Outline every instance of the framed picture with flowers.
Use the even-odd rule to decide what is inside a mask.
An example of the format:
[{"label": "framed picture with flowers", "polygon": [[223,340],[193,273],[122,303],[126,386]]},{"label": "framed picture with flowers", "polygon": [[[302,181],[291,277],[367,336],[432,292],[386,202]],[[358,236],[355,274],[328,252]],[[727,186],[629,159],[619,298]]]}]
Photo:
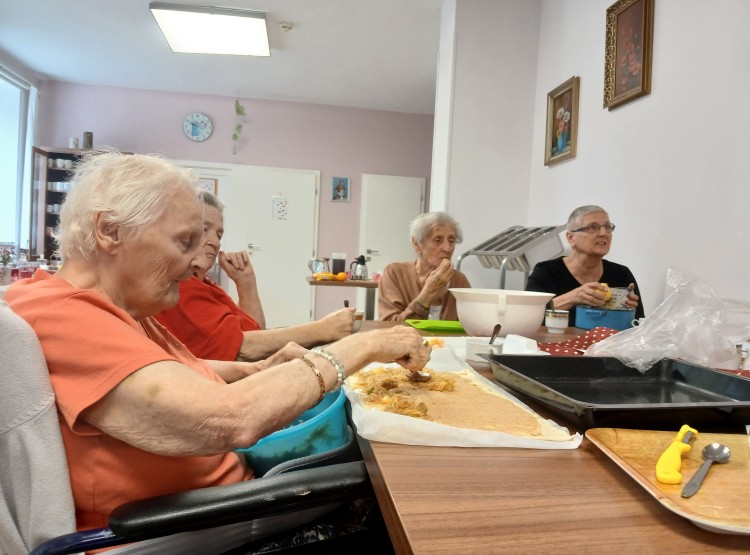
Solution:
[{"label": "framed picture with flowers", "polygon": [[577,141],[580,78],[575,75],[547,94],[547,107],[545,153],[545,165],[552,165],[567,159],[575,157]]},{"label": "framed picture with flowers", "polygon": [[604,108],[611,110],[637,98],[650,93],[653,32],[654,0],[619,0],[606,10],[606,41],[604,95]]}]

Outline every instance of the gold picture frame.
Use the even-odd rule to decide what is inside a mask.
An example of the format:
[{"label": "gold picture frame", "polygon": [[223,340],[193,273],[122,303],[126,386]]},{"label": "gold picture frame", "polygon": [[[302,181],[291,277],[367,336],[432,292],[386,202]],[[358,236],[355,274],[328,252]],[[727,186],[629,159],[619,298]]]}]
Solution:
[{"label": "gold picture frame", "polygon": [[575,75],[547,94],[547,107],[545,153],[545,165],[549,166],[576,156],[577,142],[580,78]]},{"label": "gold picture frame", "polygon": [[611,110],[635,99],[650,93],[653,37],[654,0],[619,0],[606,10],[606,40],[604,94],[604,108]]}]

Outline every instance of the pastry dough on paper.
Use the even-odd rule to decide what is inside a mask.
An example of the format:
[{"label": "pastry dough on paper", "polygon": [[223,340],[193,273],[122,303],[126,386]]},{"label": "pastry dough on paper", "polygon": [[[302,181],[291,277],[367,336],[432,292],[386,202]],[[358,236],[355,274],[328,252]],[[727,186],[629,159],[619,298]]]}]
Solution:
[{"label": "pastry dough on paper", "polygon": [[379,367],[355,374],[348,381],[365,407],[431,421],[441,424],[468,429],[502,432],[529,438],[562,441],[569,441],[572,437],[564,431],[553,426],[533,412],[477,380],[471,371],[465,370],[458,372],[438,372],[426,369],[433,377],[427,382],[410,382],[405,369],[398,367]]}]

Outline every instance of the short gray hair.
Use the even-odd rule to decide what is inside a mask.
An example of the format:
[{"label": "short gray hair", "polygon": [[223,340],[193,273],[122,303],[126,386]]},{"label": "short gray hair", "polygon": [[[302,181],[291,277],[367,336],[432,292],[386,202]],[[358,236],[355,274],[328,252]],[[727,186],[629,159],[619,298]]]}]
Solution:
[{"label": "short gray hair", "polygon": [[127,233],[137,234],[155,222],[170,205],[173,198],[181,191],[195,192],[197,177],[192,170],[181,168],[157,155],[127,155],[108,149],[88,152],[76,165],[71,187],[61,208],[59,224],[53,235],[58,244],[56,254],[64,259],[80,257],[86,260],[94,259],[96,252],[96,215],[100,213],[107,223],[118,225]]},{"label": "short gray hair", "polygon": [[599,206],[595,205],[585,205],[577,208],[571,213],[568,219],[567,226],[568,231],[570,231],[577,226],[577,225],[583,217],[591,213],[602,212],[607,214],[607,211],[603,208]]},{"label": "short gray hair", "polygon": [[463,239],[461,227],[455,219],[445,212],[435,211],[421,214],[414,220],[410,223],[410,238],[414,241],[419,244],[430,237],[434,228],[439,225],[447,225],[454,228],[456,235],[456,242],[461,243]]},{"label": "short gray hair", "polygon": [[225,205],[217,196],[210,192],[204,189],[199,188],[197,191],[197,196],[199,201],[204,204],[216,208],[219,212],[223,214]]}]

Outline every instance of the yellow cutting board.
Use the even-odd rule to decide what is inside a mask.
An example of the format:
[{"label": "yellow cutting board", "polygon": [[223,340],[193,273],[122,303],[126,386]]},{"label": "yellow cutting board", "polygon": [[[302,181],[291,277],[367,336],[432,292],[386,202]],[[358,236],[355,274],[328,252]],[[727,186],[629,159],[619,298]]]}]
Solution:
[{"label": "yellow cutting board", "polygon": [[[750,534],[750,478],[748,436],[739,434],[701,433],[699,428],[691,450],[683,456],[681,469],[682,483],[677,485],[662,484],[656,480],[655,469],[657,460],[674,439],[678,430],[669,432],[608,428],[592,428],[585,432],[586,437],[600,449],[667,509],[690,520],[696,525],[715,532],[726,533]],[[682,489],[702,463],[701,451],[704,446],[713,442],[721,442],[731,449],[731,459],[725,464],[713,464],[698,492],[690,498],[681,498]]]}]

